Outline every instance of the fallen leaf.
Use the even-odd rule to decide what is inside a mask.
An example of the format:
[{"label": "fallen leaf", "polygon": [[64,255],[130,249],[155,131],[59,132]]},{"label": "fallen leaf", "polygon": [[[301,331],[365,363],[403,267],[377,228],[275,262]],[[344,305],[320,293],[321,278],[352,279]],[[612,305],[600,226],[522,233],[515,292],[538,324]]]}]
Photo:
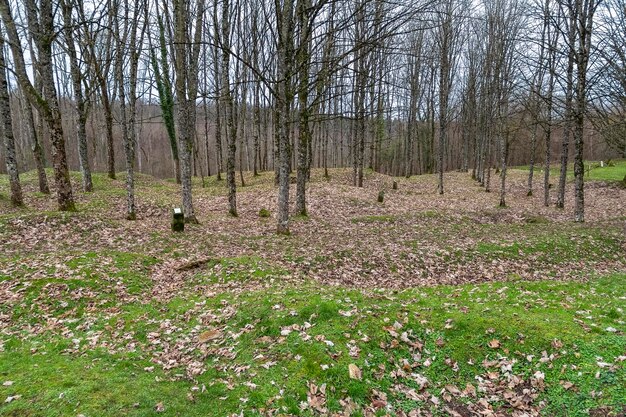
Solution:
[{"label": "fallen leaf", "polygon": [[308,406],[317,411],[321,413],[326,413],[327,411],[325,406],[326,402],[326,384],[323,384],[319,387],[313,383],[309,383],[309,390],[307,394],[307,400]]},{"label": "fallen leaf", "polygon": [[453,395],[455,396],[459,396],[462,394],[460,390],[455,386],[453,385],[447,385],[446,384],[445,389]]},{"label": "fallen leaf", "polygon": [[218,330],[212,329],[214,330],[209,330],[202,333],[198,335],[198,341],[201,343],[205,343],[211,340],[213,340],[221,336],[221,332]]},{"label": "fallen leaf", "polygon": [[465,388],[463,392],[464,395],[469,396],[475,397],[476,395],[476,388],[471,383],[467,383]]},{"label": "fallen leaf", "polygon": [[355,379],[360,380],[362,379],[362,373],[360,369],[354,364],[349,364],[349,375],[351,379]]},{"label": "fallen leaf", "polygon": [[495,349],[499,348],[500,346],[500,341],[497,339],[492,339],[488,344],[489,347]]},{"label": "fallen leaf", "polygon": [[10,396],[5,399],[5,403],[11,403],[11,402],[20,398],[21,398],[21,395],[16,395],[14,396]]}]

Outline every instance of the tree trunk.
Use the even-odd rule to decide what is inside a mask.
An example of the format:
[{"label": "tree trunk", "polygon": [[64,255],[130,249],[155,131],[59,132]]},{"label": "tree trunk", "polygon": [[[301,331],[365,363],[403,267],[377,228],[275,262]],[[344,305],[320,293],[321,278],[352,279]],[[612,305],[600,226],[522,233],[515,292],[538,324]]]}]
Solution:
[{"label": "tree trunk", "polygon": [[[174,114],[175,110],[174,96],[170,79],[170,62],[168,55],[165,28],[158,6],[156,9],[156,15],[159,32],[159,45],[160,57],[158,58],[151,44],[149,45],[151,61],[154,73],[154,77],[159,97],[159,104],[161,109],[163,121],[166,129],[171,151],[174,167],[175,180],[177,184],[181,184],[180,160],[176,132],[176,127]],[[148,19],[147,8],[145,12],[145,18]]]},{"label": "tree trunk", "polygon": [[531,137],[531,151],[529,169],[529,174],[527,184],[527,196],[533,196],[533,181],[534,175],[535,161],[537,138],[537,132],[538,128],[535,124]]},{"label": "tree trunk", "polygon": [[[134,188],[134,145],[129,133],[126,97],[126,82],[123,70],[126,57],[126,50],[127,38],[125,34],[127,31],[125,27],[123,31],[120,27],[120,22],[121,18],[116,18],[114,26],[115,36],[117,41],[116,54],[114,69],[118,87],[118,96],[120,112],[120,124],[125,151],[126,167],[127,174],[126,183],[127,198],[126,217],[127,220],[136,220],[136,215]],[[113,12],[116,16],[119,12],[119,3],[115,1]],[[128,1],[126,0],[125,4],[126,13],[128,7]],[[127,25],[129,19],[124,19]],[[128,16],[127,12],[125,16]]]},{"label": "tree trunk", "polygon": [[82,182],[82,187],[84,192],[89,192],[93,191],[93,184],[91,176],[91,172],[90,163],[88,155],[87,136],[86,131],[87,116],[85,106],[85,102],[82,85],[83,77],[80,70],[74,38],[72,15],[72,6],[64,0],[62,0],[61,5],[64,23],[64,29],[70,65],[70,69],[74,95],[74,101],[76,116],[76,130],[78,142],[78,151]]},{"label": "tree trunk", "polygon": [[230,25],[229,21],[230,17],[231,9],[229,0],[224,0],[222,6],[222,26],[221,43],[222,49],[221,92],[220,96],[225,106],[227,122],[226,136],[227,146],[227,156],[226,171],[228,192],[229,212],[234,217],[238,216],[236,198],[236,183],[235,168],[236,148],[237,128],[235,110],[231,90],[229,73],[230,69]]},{"label": "tree trunk", "polygon": [[[198,84],[198,64],[203,28],[204,0],[198,0],[196,10],[195,31],[193,41],[189,38],[188,29],[189,22],[192,18],[189,3],[182,0],[174,0],[174,23],[175,57],[174,61],[176,74],[176,93],[178,101],[178,132],[181,181],[182,189],[182,201],[185,223],[198,223],[193,207],[192,194],[192,170],[196,123],[196,103]],[[192,46],[188,45],[192,42]]]},{"label": "tree trunk", "polygon": [[34,118],[32,105],[30,103],[27,99],[20,99],[24,116],[25,129],[29,135],[38,178],[38,187],[40,192],[44,194],[49,194],[50,190],[48,184],[47,175],[45,171],[45,162],[44,153],[36,127]]},{"label": "tree trunk", "polygon": [[278,130],[278,178],[279,182],[278,199],[277,234],[289,234],[289,205],[290,161],[289,142],[290,138],[289,129],[290,104],[292,99],[291,91],[292,69],[291,71],[293,49],[292,45],[293,23],[293,0],[285,0],[281,10],[277,10],[280,23],[278,31],[277,69],[278,73],[276,121]]},{"label": "tree trunk", "polygon": [[574,164],[575,188],[575,222],[584,222],[584,173],[583,150],[584,120],[586,112],[587,98],[587,71],[591,48],[593,20],[596,5],[594,0],[576,0],[574,3],[576,9],[578,37],[578,48],[576,52],[576,67],[577,74],[576,97],[576,102],[574,118],[574,133],[573,131],[575,149]]},{"label": "tree trunk", "polygon": [[300,69],[298,94],[299,106],[299,125],[298,148],[297,178],[296,197],[296,213],[303,216],[307,216],[306,197],[306,185],[309,169],[308,170],[310,146],[312,138],[309,122],[309,105],[308,101],[309,95],[309,74],[311,62],[310,50],[311,48],[311,43],[309,27],[308,10],[310,7],[310,0],[299,0],[297,13],[300,36],[296,59],[296,67]]},{"label": "tree trunk", "polygon": [[6,75],[6,65],[4,53],[4,46],[5,42],[3,36],[0,32],[0,124],[0,128],[4,140],[5,152],[5,162],[8,175],[11,193],[11,203],[15,206],[21,206],[24,204],[16,156],[15,141],[13,133],[11,112],[9,102],[9,98],[8,85]]},{"label": "tree trunk", "polygon": [[215,86],[215,109],[216,113],[215,126],[215,130],[217,174],[216,180],[220,181],[222,180],[221,173],[223,169],[223,162],[222,158],[223,154],[222,145],[222,132],[221,105],[222,101],[221,92],[222,92],[220,84],[221,80],[219,60],[219,42],[220,38],[218,25],[217,8],[217,0],[215,0],[213,4],[213,16],[215,45],[213,49],[213,75]]},{"label": "tree trunk", "polygon": [[106,92],[107,86],[103,85],[101,88],[101,98],[104,111],[107,151],[107,174],[110,179],[116,179],[115,160],[115,153],[113,131],[113,118],[110,101]]},{"label": "tree trunk", "polygon": [[[564,115],[565,123],[563,130],[559,184],[556,206],[558,208],[564,208],[568,160],[569,156],[569,145],[572,128],[572,111],[574,87],[573,73],[574,69],[574,52],[571,47],[568,54],[568,60],[566,80],[565,113]],[[571,15],[570,18],[568,32],[568,41],[570,45],[574,45],[576,38],[576,28],[577,22]]]}]

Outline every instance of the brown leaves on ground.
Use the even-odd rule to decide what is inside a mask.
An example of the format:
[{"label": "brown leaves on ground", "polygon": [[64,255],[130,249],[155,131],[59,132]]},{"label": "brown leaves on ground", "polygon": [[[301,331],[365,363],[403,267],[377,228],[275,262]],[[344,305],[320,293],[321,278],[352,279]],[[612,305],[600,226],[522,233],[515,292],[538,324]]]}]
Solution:
[{"label": "brown leaves on ground", "polygon": [[307,393],[307,401],[306,405],[311,409],[319,413],[327,413],[326,400],[326,383],[319,386],[311,382],[309,385],[309,389]]},{"label": "brown leaves on ground", "polygon": [[[195,189],[194,203],[201,225],[189,225],[183,235],[171,234],[169,207],[178,204],[175,184],[145,178],[138,186],[137,195],[139,220],[131,223],[123,219],[124,195],[106,197],[107,205],[75,215],[18,214],[8,219],[0,237],[6,256],[45,254],[48,262],[54,262],[60,251],[97,251],[102,249],[142,253],[162,258],[164,251],[173,246],[188,259],[171,262],[166,258],[155,270],[156,294],[170,294],[193,271],[202,269],[210,260],[262,254],[268,262],[289,272],[292,278],[305,276],[325,283],[361,287],[405,287],[473,282],[506,279],[513,274],[521,278],[535,280],[557,274],[562,279],[577,276],[589,260],[547,263],[536,256],[500,259],[496,264],[479,256],[474,259],[459,257],[480,243],[511,241],[523,237],[513,233],[479,236],[484,225],[525,225],[537,216],[545,220],[542,229],[558,228],[573,217],[569,189],[565,211],[543,206],[541,196],[526,197],[525,173],[514,171],[509,172],[508,208],[497,211],[498,193],[486,193],[465,173],[447,173],[445,179],[447,192],[443,196],[437,195],[434,175],[400,179],[401,189],[389,194],[384,205],[374,202],[378,191],[388,186],[392,178],[378,174],[369,174],[362,189],[350,186],[349,170],[336,170],[331,181],[325,181],[319,172],[314,172],[308,196],[310,218],[291,222],[292,236],[287,244],[274,234],[274,221],[258,218],[258,207],[275,207],[277,198],[269,174],[262,184],[248,187],[238,195],[239,217],[233,218],[227,214],[226,188]],[[626,190],[596,186],[586,189],[586,227],[622,228],[615,220],[626,215]],[[616,255],[594,260],[589,267],[598,273],[625,269],[626,260]],[[88,207],[91,200],[102,198],[97,191],[89,194],[77,194],[80,201]],[[0,273],[11,275],[13,268],[0,260]],[[586,241],[583,237],[571,234],[572,241]],[[37,208],[40,199],[26,202]],[[158,185],[158,191],[150,189],[150,184]],[[112,182],[117,186],[123,189],[123,182]],[[291,250],[289,257],[285,256],[285,249]],[[463,228],[454,228],[462,222]]]}]

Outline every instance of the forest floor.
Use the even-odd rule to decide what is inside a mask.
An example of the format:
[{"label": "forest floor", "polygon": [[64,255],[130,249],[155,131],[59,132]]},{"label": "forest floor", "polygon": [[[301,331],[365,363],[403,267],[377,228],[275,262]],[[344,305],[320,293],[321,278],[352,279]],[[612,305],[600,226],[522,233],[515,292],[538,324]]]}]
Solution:
[{"label": "forest floor", "polygon": [[[112,181],[101,174],[94,175],[95,193],[77,193],[78,212],[56,213],[54,198],[37,193],[34,173],[23,174],[27,208],[9,207],[7,177],[0,178],[0,416],[225,416],[254,415],[413,416],[444,415],[455,416],[617,416],[626,413],[626,316],[626,189],[616,181],[591,181],[586,184],[586,223],[574,224],[571,183],[565,210],[543,206],[543,189],[538,186],[533,197],[526,197],[526,172],[510,170],[506,208],[498,208],[499,193],[486,193],[465,173],[447,173],[444,196],[437,195],[435,175],[399,179],[368,172],[363,190],[350,186],[350,170],[332,170],[328,180],[317,169],[308,188],[309,217],[292,218],[292,236],[276,236],[274,219],[258,216],[263,207],[273,215],[277,202],[272,173],[246,177],[246,186],[237,190],[239,218],[228,216],[226,186],[213,177],[195,182],[194,201],[200,225],[187,225],[184,233],[170,232],[171,208],[179,203],[179,188],[173,182],[140,175],[137,182],[138,221],[126,222],[124,176]],[[382,189],[386,191],[384,204],[375,200]],[[72,173],[77,190],[80,175]],[[400,189],[390,189],[394,178]]]}]

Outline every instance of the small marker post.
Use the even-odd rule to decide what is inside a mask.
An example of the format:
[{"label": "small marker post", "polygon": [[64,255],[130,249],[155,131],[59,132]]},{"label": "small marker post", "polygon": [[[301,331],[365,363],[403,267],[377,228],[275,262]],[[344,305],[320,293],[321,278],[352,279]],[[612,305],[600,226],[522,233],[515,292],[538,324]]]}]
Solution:
[{"label": "small marker post", "polygon": [[181,208],[175,208],[173,210],[173,214],[172,223],[171,225],[172,231],[179,232],[183,232],[184,230],[184,216],[183,212]]}]

